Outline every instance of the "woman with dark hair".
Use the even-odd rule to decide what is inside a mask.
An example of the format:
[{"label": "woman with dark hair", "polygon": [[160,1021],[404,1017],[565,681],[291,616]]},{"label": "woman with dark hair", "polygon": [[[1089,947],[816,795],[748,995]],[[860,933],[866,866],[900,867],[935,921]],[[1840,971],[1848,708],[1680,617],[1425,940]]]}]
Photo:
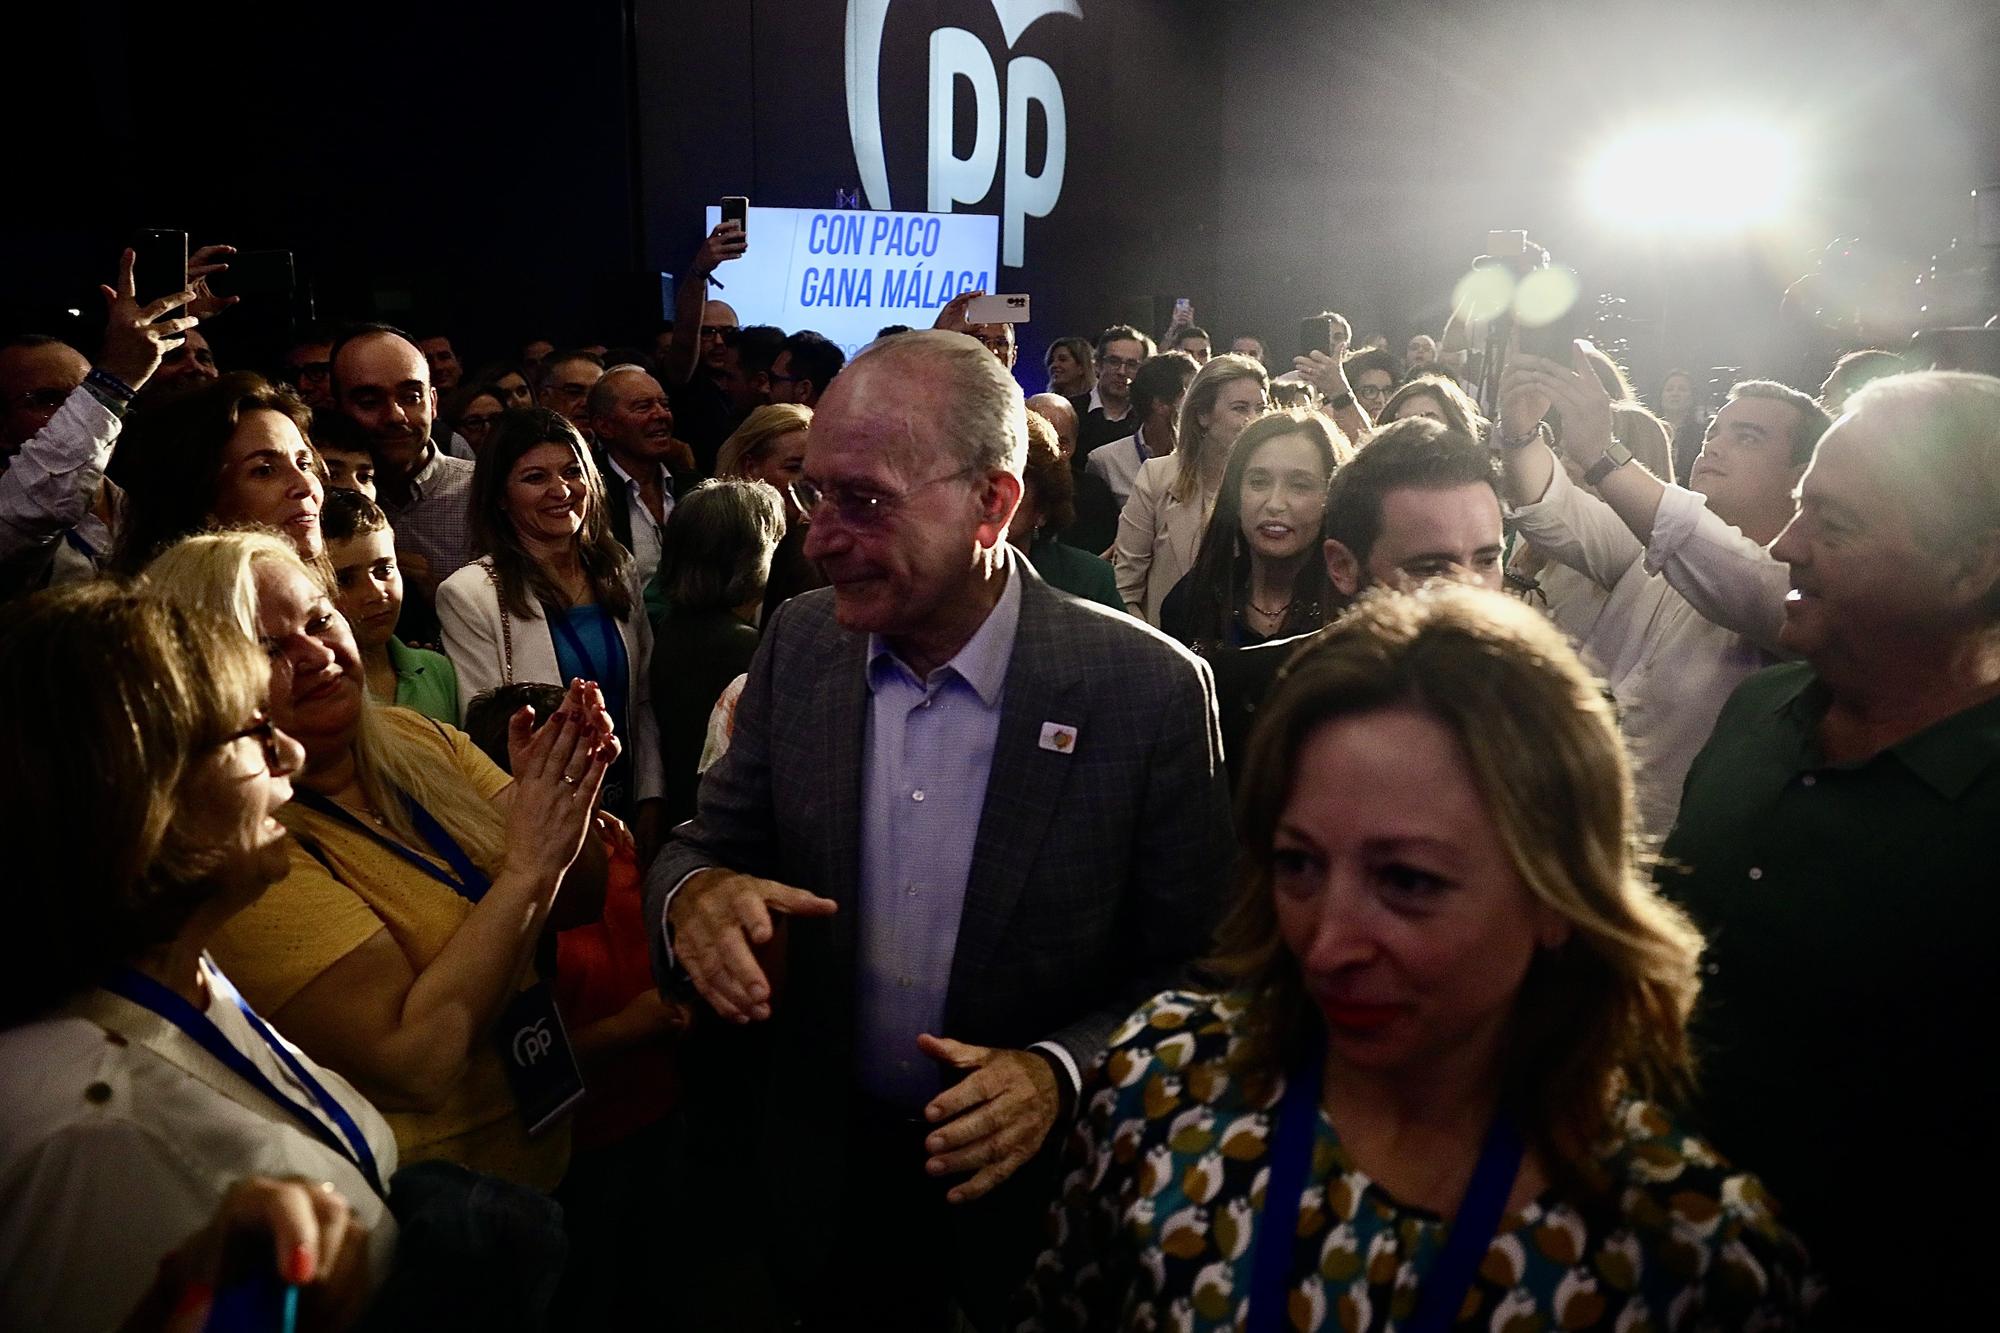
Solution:
[{"label": "woman with dark hair", "polygon": [[1121,596],[1130,612],[1157,626],[1166,596],[1194,564],[1237,436],[1268,407],[1270,379],[1262,364],[1239,354],[1214,356],[1188,384],[1172,454],[1147,461],[1140,468],[1131,494],[1121,511],[1112,560]]},{"label": "woman with dark hair", "polygon": [[1094,386],[1096,377],[1093,346],[1087,338],[1074,336],[1059,337],[1050,344],[1045,355],[1045,366],[1048,376],[1047,391],[1069,397],[1089,394]]},{"label": "woman with dark hair", "polygon": [[127,497],[112,565],[119,573],[134,574],[167,545],[212,524],[256,523],[276,530],[308,561],[324,557],[319,514],[324,493],[322,465],[309,442],[313,413],[292,390],[247,372],[234,372],[192,387],[155,386],[140,398],[127,420],[113,470]]},{"label": "woman with dark hair", "polygon": [[1109,561],[1062,541],[1058,535],[1075,522],[1077,476],[1062,455],[1054,426],[1035,412],[1028,413],[1028,447],[1022,475],[1022,495],[1008,530],[1008,540],[1028,558],[1049,585],[1080,599],[1094,601],[1121,612],[1124,608]]},{"label": "woman with dark hair", "polygon": [[[155,1283],[216,1281],[181,1261],[218,1211],[240,1214],[253,1193],[312,1210],[311,1195],[324,1193],[328,1206],[305,1254],[282,1250],[276,1269],[286,1281],[308,1282],[307,1312],[324,1296],[363,1297],[383,1276],[397,1236],[383,1193],[398,1164],[396,1143],[380,1113],[344,1079],[307,1057],[249,1008],[206,952],[217,933],[285,874],[285,831],[273,816],[289,801],[304,750],[266,715],[272,669],[262,650],[226,622],[100,581],[44,593],[0,612],[0,695],[15,704],[0,714],[0,835],[9,849],[9,922],[21,946],[0,982],[0,1327],[46,1330],[114,1328],[142,1300],[198,1302],[200,1294]],[[251,1175],[327,1181],[324,1190],[299,1190]]]},{"label": "woman with dark hair", "polygon": [[1456,431],[1477,440],[1486,438],[1486,423],[1470,396],[1449,376],[1438,374],[1421,374],[1411,378],[1392,394],[1382,408],[1377,420],[1385,424],[1411,416],[1430,416]]},{"label": "woman with dark hair", "polygon": [[474,460],[483,451],[500,416],[508,408],[502,392],[497,387],[475,381],[467,381],[445,396],[440,407],[440,418],[447,431],[463,440],[471,450]]},{"label": "woman with dark hair", "polygon": [[1303,408],[1269,412],[1243,430],[1229,459],[1214,510],[1192,569],[1167,596],[1161,610],[1160,629],[1183,643],[1211,649],[1241,647],[1318,630],[1335,598],[1321,554],[1321,526],[1327,487],[1337,467],[1353,455],[1344,438],[1323,415]]},{"label": "woman with dark hair", "polygon": [[664,818],[670,827],[694,816],[701,756],[709,717],[726,686],[747,671],[759,639],[758,625],[774,552],[785,529],[785,506],[777,491],[767,483],[731,477],[706,480],[680,502],[665,532],[658,581],[666,609],[659,626],[660,636],[672,639],[678,651],[654,656],[651,666],[651,698],[657,721],[665,783]]},{"label": "woman with dark hair", "polygon": [[1238,798],[1238,902],[1219,934],[1215,992],[1167,991],[1139,1008],[1087,1077],[1047,1251],[1033,1270],[1030,1328],[1103,1329],[1188,1323],[1233,1328],[1794,1328],[1808,1320],[1819,1286],[1757,1180],[1725,1163],[1656,1099],[1680,1099],[1693,1080],[1686,1021],[1699,991],[1700,934],[1649,882],[1637,850],[1632,782],[1619,731],[1600,686],[1546,620],[1501,594],[1440,583],[1420,593],[1368,595],[1287,665],[1254,730]]},{"label": "woman with dark hair", "polygon": [[529,408],[534,405],[533,388],[528,378],[519,367],[505,362],[483,365],[469,381],[487,387],[498,396],[504,409]]},{"label": "woman with dark hair", "polygon": [[606,782],[605,807],[623,818],[633,818],[644,851],[655,847],[657,801],[664,791],[648,671],[654,641],[631,556],[610,532],[602,477],[575,427],[554,411],[538,408],[504,413],[475,469],[471,494],[473,544],[480,557],[439,585],[437,608],[446,652],[458,673],[461,710],[478,694],[516,681],[558,684],[579,678],[599,683],[626,752]]}]

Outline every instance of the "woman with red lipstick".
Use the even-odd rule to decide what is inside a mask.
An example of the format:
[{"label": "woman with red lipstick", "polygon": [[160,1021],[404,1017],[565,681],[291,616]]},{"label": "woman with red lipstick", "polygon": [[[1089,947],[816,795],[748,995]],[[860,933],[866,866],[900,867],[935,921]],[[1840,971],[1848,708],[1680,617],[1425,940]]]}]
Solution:
[{"label": "woman with red lipstick", "polygon": [[1725,1164],[1666,1107],[1693,1079],[1685,1023],[1698,989],[1699,936],[1638,869],[1630,769],[1601,688],[1542,616],[1502,595],[1442,584],[1419,593],[1369,595],[1289,665],[1254,732],[1239,798],[1240,896],[1209,969],[1226,987],[1217,993],[1165,992],[1141,1008],[1115,1036],[1086,1085],[1049,1249],[1031,1281],[1029,1328],[1794,1328],[1808,1321],[1819,1285],[1756,1179]]},{"label": "woman with red lipstick", "polygon": [[1209,649],[1242,647],[1317,630],[1338,596],[1328,580],[1321,552],[1321,524],[1327,486],[1334,472],[1352,453],[1343,435],[1319,412],[1296,408],[1264,414],[1241,432],[1223,475],[1218,498],[1191,571],[1177,583],[1161,606],[1160,629],[1181,642]]},{"label": "woman with red lipstick", "polygon": [[170,385],[145,394],[135,403],[112,469],[125,494],[124,512],[118,521],[115,567],[125,574],[136,574],[152,557],[182,537],[210,526],[255,524],[277,531],[307,561],[323,560],[324,544],[319,522],[324,490],[324,470],[309,441],[313,413],[291,389],[239,371],[189,389]]}]

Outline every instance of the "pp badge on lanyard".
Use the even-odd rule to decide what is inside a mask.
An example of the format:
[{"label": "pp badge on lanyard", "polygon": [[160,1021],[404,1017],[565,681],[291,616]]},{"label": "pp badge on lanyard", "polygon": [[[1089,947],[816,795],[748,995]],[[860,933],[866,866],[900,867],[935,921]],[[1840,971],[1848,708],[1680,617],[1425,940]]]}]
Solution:
[{"label": "pp badge on lanyard", "polygon": [[[495,1036],[501,1060],[526,1130],[532,1136],[545,1130],[584,1095],[582,1075],[546,982],[516,994],[502,1013]],[[490,881],[443,826],[422,806],[405,795],[406,809],[420,836],[453,869],[449,874],[396,841],[358,821],[351,812],[319,793],[296,787],[293,799],[354,829],[476,906],[490,887]]]},{"label": "pp badge on lanyard", "polygon": [[585,1095],[585,1084],[549,985],[543,981],[516,994],[503,1011],[496,1034],[502,1060],[526,1133],[536,1136],[554,1124]]}]

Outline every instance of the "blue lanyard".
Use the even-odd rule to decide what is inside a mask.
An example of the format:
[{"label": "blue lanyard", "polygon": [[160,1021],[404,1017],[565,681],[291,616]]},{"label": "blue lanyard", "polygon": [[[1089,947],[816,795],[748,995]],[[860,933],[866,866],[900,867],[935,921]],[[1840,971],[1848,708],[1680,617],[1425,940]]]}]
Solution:
[{"label": "blue lanyard", "polygon": [[340,821],[363,834],[472,903],[478,903],[491,886],[491,881],[436,819],[416,801],[404,794],[406,810],[418,832],[438,856],[452,867],[455,877],[398,842],[367,826],[351,812],[322,794],[300,786],[294,786],[294,800],[310,809]]},{"label": "blue lanyard", "polygon": [[[1323,1064],[1316,1053],[1290,1075],[1278,1108],[1264,1213],[1257,1223],[1246,1333],[1277,1333],[1288,1326],[1287,1302],[1298,1217],[1310,1171],[1313,1143],[1318,1123]],[[1442,1333],[1453,1326],[1501,1221],[1525,1151],[1510,1116],[1495,1114],[1462,1202],[1448,1230],[1446,1244],[1420,1286],[1419,1301],[1410,1321],[1402,1326],[1406,1333]]]},{"label": "blue lanyard", "polygon": [[176,1027],[216,1059],[291,1116],[313,1137],[353,1163],[379,1194],[387,1195],[373,1151],[354,1118],[257,1014],[219,971],[206,969],[210,984],[235,1003],[254,1032],[264,1041],[339,1132],[284,1092],[201,1011],[154,978],[129,967],[104,982],[106,989],[151,1012]]},{"label": "blue lanyard", "polygon": [[616,664],[617,654],[611,642],[610,615],[597,606],[595,618],[604,649],[604,657],[602,661],[587,650],[567,615],[549,617],[554,632],[561,636],[577,659],[589,665],[598,684],[606,684]]}]

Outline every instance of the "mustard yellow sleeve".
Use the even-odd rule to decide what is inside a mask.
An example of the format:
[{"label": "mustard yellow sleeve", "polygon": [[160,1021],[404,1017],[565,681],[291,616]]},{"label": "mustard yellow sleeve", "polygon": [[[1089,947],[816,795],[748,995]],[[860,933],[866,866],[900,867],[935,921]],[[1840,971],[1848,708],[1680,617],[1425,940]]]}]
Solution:
[{"label": "mustard yellow sleeve", "polygon": [[223,926],[211,945],[211,952],[224,972],[261,1014],[274,1014],[316,978],[385,927],[385,923],[363,899],[344,885],[293,836],[287,840],[289,863],[286,877]]}]

